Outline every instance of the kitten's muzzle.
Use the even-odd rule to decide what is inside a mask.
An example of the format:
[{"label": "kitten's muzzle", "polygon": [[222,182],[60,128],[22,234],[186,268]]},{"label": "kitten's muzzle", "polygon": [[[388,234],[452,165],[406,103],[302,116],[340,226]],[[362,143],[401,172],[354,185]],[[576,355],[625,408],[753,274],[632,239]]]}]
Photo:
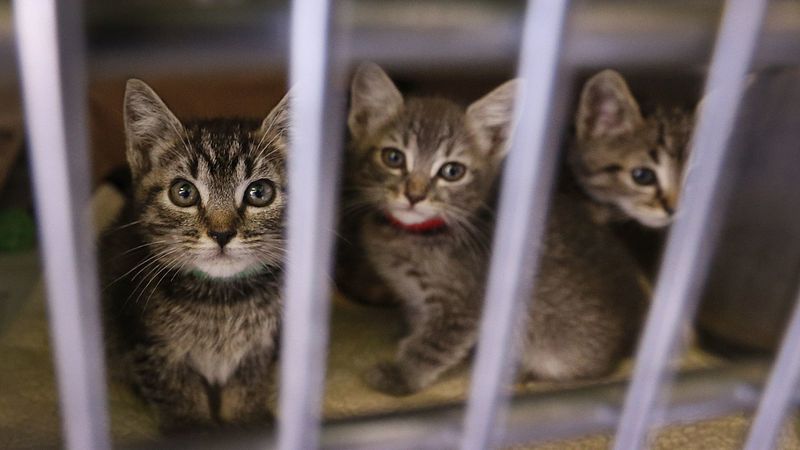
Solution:
[{"label": "kitten's muzzle", "polygon": [[426,198],[426,194],[425,193],[421,194],[417,194],[406,191],[405,195],[409,202],[410,206],[412,206],[417,203],[418,203]]},{"label": "kitten's muzzle", "polygon": [[236,230],[232,230],[218,231],[209,230],[208,235],[217,242],[220,248],[224,248],[225,245],[237,234]]},{"label": "kitten's muzzle", "polygon": [[412,173],[406,183],[405,190],[405,196],[408,200],[411,206],[423,200],[427,197],[430,184],[430,182],[428,178],[419,174]]}]

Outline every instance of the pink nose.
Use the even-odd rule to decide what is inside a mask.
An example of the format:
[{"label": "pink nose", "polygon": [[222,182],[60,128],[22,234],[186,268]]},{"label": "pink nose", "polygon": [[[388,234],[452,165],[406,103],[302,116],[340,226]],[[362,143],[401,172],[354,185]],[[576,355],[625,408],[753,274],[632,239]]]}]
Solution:
[{"label": "pink nose", "polygon": [[425,199],[426,195],[424,193],[420,194],[406,192],[405,195],[409,202],[412,206],[417,203]]}]

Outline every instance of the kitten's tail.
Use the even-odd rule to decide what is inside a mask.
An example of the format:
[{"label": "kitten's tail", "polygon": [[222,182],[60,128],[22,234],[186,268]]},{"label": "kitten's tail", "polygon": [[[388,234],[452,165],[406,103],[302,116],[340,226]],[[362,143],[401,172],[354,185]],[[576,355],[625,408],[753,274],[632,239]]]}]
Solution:
[{"label": "kitten's tail", "polygon": [[90,205],[93,216],[93,224],[96,236],[98,236],[104,231],[108,229],[118,218],[132,189],[132,181],[129,169],[125,166],[121,166],[114,170],[106,177],[101,185],[97,187],[92,196]]}]

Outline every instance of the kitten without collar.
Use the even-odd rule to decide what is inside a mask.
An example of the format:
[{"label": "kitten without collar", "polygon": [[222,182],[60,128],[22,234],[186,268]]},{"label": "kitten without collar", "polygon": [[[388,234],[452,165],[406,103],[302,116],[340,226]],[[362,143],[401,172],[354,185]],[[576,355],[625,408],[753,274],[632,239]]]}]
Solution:
[{"label": "kitten without collar", "polygon": [[280,293],[284,240],[286,116],[286,98],[262,122],[226,119],[180,122],[146,83],[131,79],[126,86],[124,109],[128,160],[132,177],[132,190],[120,220],[102,236],[101,246],[107,331],[110,336],[109,354],[136,389],[157,411],[163,427],[169,429],[224,423],[257,423],[271,418],[268,408],[282,307]]},{"label": "kitten without collar", "polygon": [[621,75],[613,70],[605,70],[591,77],[583,87],[576,116],[576,138],[569,150],[569,163],[576,180],[582,188],[597,204],[595,217],[599,219],[634,219],[646,227],[659,228],[669,225],[673,219],[679,196],[684,165],[687,157],[688,142],[692,131],[694,114],[680,109],[665,110],[660,108],[652,114],[644,116]]}]

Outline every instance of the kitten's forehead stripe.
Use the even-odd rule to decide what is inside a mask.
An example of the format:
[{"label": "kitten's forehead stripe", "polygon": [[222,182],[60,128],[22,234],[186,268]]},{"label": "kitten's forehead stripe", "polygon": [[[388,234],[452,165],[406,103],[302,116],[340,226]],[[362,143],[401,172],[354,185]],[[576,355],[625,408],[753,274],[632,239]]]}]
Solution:
[{"label": "kitten's forehead stripe", "polygon": [[[408,147],[410,142],[410,138],[411,132],[409,128],[405,128],[407,129],[404,129],[402,135],[402,139],[403,147]],[[399,140],[395,135],[394,140]]]},{"label": "kitten's forehead stripe", "polygon": [[197,153],[202,162],[202,168],[205,172],[209,172],[214,166],[214,162],[211,155],[207,151],[203,146],[199,146],[195,148]]},{"label": "kitten's forehead stripe", "polygon": [[247,173],[246,166],[245,158],[246,157],[237,155],[236,158],[236,173],[239,179],[243,179],[246,178],[246,171]]},{"label": "kitten's forehead stripe", "polygon": [[[463,113],[457,105],[442,99],[429,99],[422,101],[410,98],[404,112],[405,116],[402,126],[407,134],[413,134],[416,140],[419,153],[428,155],[434,153],[441,147],[443,142],[452,138],[456,127],[461,126]],[[433,116],[438,120],[430,120]]]},{"label": "kitten's forehead stripe", "polygon": [[245,171],[244,176],[244,178],[248,179],[252,177],[253,173],[253,168],[254,166],[252,156],[248,155],[244,158]]},{"label": "kitten's forehead stripe", "polygon": [[456,147],[454,144],[452,137],[448,137],[445,143],[444,154],[445,157],[447,158],[451,157],[456,149]]},{"label": "kitten's forehead stripe", "polygon": [[276,142],[275,146],[269,143],[263,147],[270,147],[269,152],[261,153],[259,140],[262,136],[255,132],[259,123],[223,119],[219,120],[189,122],[185,125],[186,139],[172,143],[160,157],[154,171],[142,180],[146,186],[153,187],[151,192],[143,191],[142,198],[152,202],[159,190],[166,189],[173,178],[186,178],[196,185],[201,194],[201,205],[226,205],[237,209],[241,201],[240,194],[244,188],[243,184],[252,176],[270,179],[279,186],[284,184],[283,155],[278,146],[281,142]]},{"label": "kitten's forehead stripe", "polygon": [[197,179],[198,177],[198,161],[197,157],[192,157],[189,161],[189,173],[191,174],[192,178]]}]

